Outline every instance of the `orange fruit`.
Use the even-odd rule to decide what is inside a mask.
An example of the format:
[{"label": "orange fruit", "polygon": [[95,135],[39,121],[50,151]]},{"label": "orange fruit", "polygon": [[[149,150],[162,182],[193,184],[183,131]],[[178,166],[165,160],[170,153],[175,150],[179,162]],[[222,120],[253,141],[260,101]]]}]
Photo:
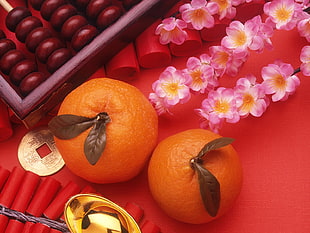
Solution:
[{"label": "orange fruit", "polygon": [[68,94],[61,104],[57,115],[70,114],[91,118],[102,112],[106,112],[110,118],[110,122],[106,123],[106,145],[99,159],[94,165],[90,164],[85,155],[84,150],[84,142],[91,129],[86,130],[74,138],[68,139],[61,139],[55,136],[55,143],[67,166],[73,173],[93,183],[112,183],[126,181],[137,175],[145,165],[157,143],[158,129],[158,118],[156,112],[150,103],[140,90],[129,84],[118,80],[107,78],[95,78],[84,83]]},{"label": "orange fruit", "polygon": [[231,144],[212,150],[204,155],[200,161],[202,167],[212,173],[215,177],[219,184],[219,206],[216,214],[211,216],[206,209],[201,196],[198,178],[198,173],[193,167],[191,163],[205,145],[215,139],[222,137],[208,130],[200,129],[190,129],[170,136],[160,142],[154,150],[149,163],[148,172],[149,188],[154,199],[166,214],[173,218],[182,222],[197,224],[206,223],[223,215],[232,206],[239,194],[242,184],[242,170],[239,156]]}]

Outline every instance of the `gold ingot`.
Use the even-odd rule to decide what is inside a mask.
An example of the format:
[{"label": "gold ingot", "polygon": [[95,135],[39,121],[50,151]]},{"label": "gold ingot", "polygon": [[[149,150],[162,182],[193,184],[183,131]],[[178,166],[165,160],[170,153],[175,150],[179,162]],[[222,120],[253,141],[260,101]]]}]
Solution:
[{"label": "gold ingot", "polygon": [[117,233],[141,233],[138,225],[131,215],[126,211],[122,208],[113,202],[107,199],[97,195],[91,194],[77,194],[69,199],[65,206],[64,213],[65,220],[68,227],[71,233],[110,233],[108,232]]}]

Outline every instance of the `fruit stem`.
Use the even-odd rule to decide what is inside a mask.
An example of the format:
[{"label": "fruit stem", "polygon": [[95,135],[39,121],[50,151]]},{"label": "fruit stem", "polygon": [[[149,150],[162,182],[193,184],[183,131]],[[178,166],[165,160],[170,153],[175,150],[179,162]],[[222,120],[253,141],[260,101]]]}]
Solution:
[{"label": "fruit stem", "polygon": [[105,123],[107,123],[111,121],[110,117],[109,116],[106,112],[99,112],[101,113],[97,114],[96,119],[97,121],[102,120],[104,120]]},{"label": "fruit stem", "polygon": [[197,156],[190,159],[190,166],[194,171],[195,169],[195,165],[193,164],[202,164],[203,163],[203,159]]}]

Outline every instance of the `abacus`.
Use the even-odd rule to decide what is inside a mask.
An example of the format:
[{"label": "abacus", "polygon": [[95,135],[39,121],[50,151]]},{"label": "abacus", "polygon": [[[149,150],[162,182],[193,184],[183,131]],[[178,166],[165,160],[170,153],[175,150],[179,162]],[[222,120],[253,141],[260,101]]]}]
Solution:
[{"label": "abacus", "polygon": [[[6,26],[9,31],[14,33],[18,41],[23,43],[28,52],[33,54],[35,59],[29,58],[16,48],[13,40],[7,39],[4,28],[0,33],[0,96],[12,110],[19,119],[28,127],[34,126],[48,111],[53,109],[68,93],[83,82],[92,74],[138,36],[144,30],[156,20],[162,16],[178,1],[152,0],[80,0],[76,1],[62,0],[28,0],[29,7],[12,7],[5,0],[1,0],[0,3],[7,12],[6,19]],[[40,17],[36,17],[32,13],[36,11],[40,12]],[[47,21],[51,27],[43,27]]]},{"label": "abacus", "polygon": [[[73,196],[77,194],[92,194],[101,195],[94,187],[87,185],[82,187],[73,181],[68,181],[65,185],[51,177],[41,177],[29,171],[26,171],[18,167],[14,167],[11,171],[0,166],[0,232],[11,233],[21,232],[24,233],[62,233],[60,232],[70,233],[64,219],[64,208],[67,201]],[[159,233],[160,229],[157,225],[145,217],[144,211],[138,203],[128,202],[123,207],[135,220],[143,233]]]}]

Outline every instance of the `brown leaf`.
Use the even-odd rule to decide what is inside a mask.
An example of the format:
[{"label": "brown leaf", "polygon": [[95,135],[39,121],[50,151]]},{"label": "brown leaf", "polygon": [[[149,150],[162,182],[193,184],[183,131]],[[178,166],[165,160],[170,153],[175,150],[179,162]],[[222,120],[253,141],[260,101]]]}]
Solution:
[{"label": "brown leaf", "polygon": [[91,118],[69,114],[63,114],[65,115],[60,115],[53,118],[51,120],[48,125],[49,128],[53,135],[61,139],[69,139],[73,138],[77,136],[89,128],[95,123],[96,119],[95,117]]},{"label": "brown leaf", "polygon": [[60,115],[53,118],[49,123],[49,128],[54,135],[55,136],[61,139],[70,139],[75,137],[91,127],[92,127],[84,143],[84,152],[86,157],[90,164],[95,165],[99,159],[104,150],[106,143],[106,124],[111,121],[107,113],[105,112],[101,112],[95,117],[91,118],[69,114]]},{"label": "brown leaf", "polygon": [[90,164],[95,165],[101,156],[101,155],[104,150],[106,143],[106,124],[105,124],[101,122],[96,122],[94,126],[89,133],[85,141],[84,146],[84,152],[86,157]]},{"label": "brown leaf", "polygon": [[200,191],[200,194],[206,210],[209,214],[210,216],[214,217],[217,215],[220,205],[220,185],[218,181],[215,176],[201,165],[198,163],[194,162],[192,165],[195,170],[198,174],[198,178]]},{"label": "brown leaf", "polygon": [[222,137],[213,140],[206,144],[201,150],[197,156],[199,158],[201,158],[210,151],[213,150],[218,149],[227,145],[231,144],[234,140],[233,138],[226,137]]},{"label": "brown leaf", "polygon": [[198,154],[197,156],[191,159],[191,167],[197,172],[200,192],[200,194],[206,210],[210,216],[214,217],[217,215],[220,205],[220,185],[217,179],[210,171],[203,167],[203,156],[209,152],[231,144],[235,140],[227,137],[222,137],[211,141],[204,146]]}]

